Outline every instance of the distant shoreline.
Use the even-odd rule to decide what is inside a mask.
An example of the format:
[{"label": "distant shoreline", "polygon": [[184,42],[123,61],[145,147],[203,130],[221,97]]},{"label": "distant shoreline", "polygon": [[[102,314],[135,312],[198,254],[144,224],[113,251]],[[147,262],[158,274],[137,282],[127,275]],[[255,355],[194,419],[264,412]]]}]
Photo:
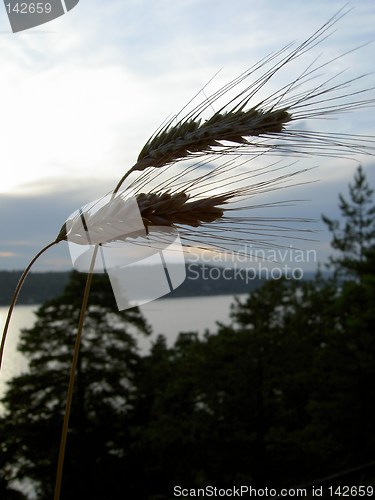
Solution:
[{"label": "distant shoreline", "polygon": [[[238,273],[234,269],[195,263],[186,266],[186,278],[182,285],[170,293],[165,297],[172,298],[246,294],[254,290],[264,282],[265,278],[257,276],[249,277],[245,274]],[[17,304],[22,305],[37,305],[58,297],[63,291],[68,282],[71,271],[47,271],[45,272],[31,272],[27,278],[19,296]],[[13,292],[23,271],[8,271],[2,270],[0,274],[0,306],[6,306],[10,304]],[[302,280],[312,279],[316,273],[311,271],[305,271]],[[225,269],[225,273],[219,271]]]}]

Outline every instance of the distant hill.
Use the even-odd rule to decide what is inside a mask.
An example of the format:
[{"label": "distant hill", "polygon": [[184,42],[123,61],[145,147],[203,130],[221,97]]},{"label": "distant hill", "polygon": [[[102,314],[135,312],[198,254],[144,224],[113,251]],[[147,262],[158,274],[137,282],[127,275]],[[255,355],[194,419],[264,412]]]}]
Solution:
[{"label": "distant hill", "polygon": [[[246,273],[241,273],[233,269],[210,266],[206,264],[190,263],[186,267],[187,277],[182,285],[166,296],[168,298],[215,295],[236,295],[249,293],[261,284],[263,280],[258,278],[252,279],[246,278]],[[17,304],[40,304],[60,295],[68,281],[70,272],[36,272],[30,274],[27,278],[18,300]],[[21,275],[21,271],[0,271],[0,305],[9,305],[14,290]],[[314,273],[309,272],[304,274],[304,279],[311,279]]]},{"label": "distant hill", "polygon": [[[25,305],[28,304],[40,304],[45,302],[50,299],[57,297],[63,290],[69,279],[70,272],[37,272],[30,273],[25,282],[18,299],[17,303]],[[22,273],[21,271],[0,271],[0,305],[9,305],[14,290]]]}]

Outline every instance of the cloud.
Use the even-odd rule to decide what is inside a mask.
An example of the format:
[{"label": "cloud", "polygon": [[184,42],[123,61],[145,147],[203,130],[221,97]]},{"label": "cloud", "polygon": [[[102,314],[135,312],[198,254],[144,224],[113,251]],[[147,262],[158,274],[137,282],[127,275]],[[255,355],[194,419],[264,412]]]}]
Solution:
[{"label": "cloud", "polygon": [[[61,227],[70,214],[86,203],[102,195],[102,189],[110,190],[114,183],[106,185],[100,182],[83,179],[77,185],[70,183],[62,184],[58,190],[52,189],[50,184],[33,185],[31,190],[26,189],[20,194],[0,194],[0,225],[2,229],[0,243],[0,269],[19,269],[24,268],[35,254],[44,246],[55,239]],[[49,253],[38,266],[43,269],[51,270],[70,269],[70,258],[65,244],[61,244]],[[5,258],[5,254],[12,254]]]},{"label": "cloud", "polygon": [[[294,40],[302,41],[342,7],[342,0],[309,2],[290,0],[281,4],[277,0],[246,2],[241,0],[201,2],[197,0],[149,2],[145,0],[93,0],[80,3],[66,15],[39,28],[15,35],[6,33],[9,28],[5,14],[1,19],[0,80],[2,107],[0,119],[0,193],[1,252],[18,254],[1,259],[0,266],[23,267],[34,252],[53,238],[68,215],[83,204],[104,194],[113,188],[118,178],[132,165],[145,142],[164,120],[178,110],[207,83],[218,70],[223,69],[206,90],[208,94],[239,74],[262,57]],[[355,162],[316,158],[313,163],[322,167],[310,178],[321,178],[320,186],[311,185],[299,189],[296,197],[310,199],[305,216],[320,217],[321,211],[335,210],[338,191],[345,191],[355,168]],[[373,38],[375,8],[372,2],[359,0],[352,11],[337,24],[337,32],[295,69],[294,76],[322,51],[326,59],[333,58]],[[329,75],[345,69],[344,78],[373,71],[373,47],[369,46],[348,55],[321,71]],[[337,121],[326,121],[323,126],[349,133],[373,133],[373,113],[363,112],[343,116]],[[67,253],[55,254],[51,253],[51,266],[70,265]],[[284,82],[280,76],[268,89],[270,93]],[[364,157],[358,156],[365,166],[372,167]],[[288,69],[285,78],[292,78]]]},{"label": "cloud", "polygon": [[15,257],[17,254],[13,252],[0,252],[0,258],[6,258]]},{"label": "cloud", "polygon": [[[57,190],[49,181],[39,185],[33,184],[21,194],[0,194],[0,224],[1,230],[0,249],[0,269],[23,269],[33,256],[45,245],[55,239],[62,225],[71,213],[88,202],[94,200],[113,189],[115,182],[109,181],[105,184],[94,179],[82,179],[77,183],[73,182],[62,184]],[[331,237],[321,220],[322,213],[334,219],[340,217],[338,206],[338,193],[342,193],[348,198],[347,184],[352,181],[357,164],[333,159],[329,169],[315,169],[302,178],[307,184],[255,196],[250,202],[254,204],[264,204],[279,201],[285,201],[284,206],[274,207],[249,212],[249,216],[260,216],[292,218],[300,217],[316,221],[298,225],[312,231],[312,234],[300,234],[301,240],[276,237],[275,242],[279,244],[304,249],[315,249],[319,262],[324,262],[332,252],[329,244]],[[67,246],[64,241],[44,255],[36,269],[51,270],[71,269],[71,263]],[[364,169],[370,185],[375,186],[375,165],[373,164]],[[325,180],[309,183],[320,178]],[[301,200],[292,202],[289,200]]]},{"label": "cloud", "polygon": [[[328,3],[321,1],[313,5],[290,1],[281,8],[279,2],[253,2],[250,9],[242,1],[224,2],[174,2],[167,0],[156,3],[112,0],[104,3],[97,0],[89,4],[82,2],[68,14],[36,30],[9,37],[3,37],[0,53],[2,72],[0,78],[3,99],[0,123],[0,164],[8,166],[0,186],[1,191],[19,188],[20,184],[49,176],[74,176],[94,175],[100,178],[116,175],[119,170],[130,167],[143,144],[166,117],[180,109],[219,69],[224,68],[209,89],[215,89],[244,70],[260,58],[291,41],[290,33],[300,41],[324,22],[342,6],[340,1]],[[331,58],[372,36],[371,7],[365,2],[359,2],[355,9],[340,21],[338,32],[324,44]],[[349,53],[344,65],[355,66],[355,72],[365,72],[372,58],[371,49],[364,48],[361,57]],[[368,129],[372,121],[363,117],[361,128],[351,121],[345,123],[359,132],[366,121]],[[275,84],[278,88],[282,82],[278,75]],[[345,69],[337,60],[337,71]],[[276,88],[271,84],[269,92]],[[45,33],[46,26],[52,31]]]}]

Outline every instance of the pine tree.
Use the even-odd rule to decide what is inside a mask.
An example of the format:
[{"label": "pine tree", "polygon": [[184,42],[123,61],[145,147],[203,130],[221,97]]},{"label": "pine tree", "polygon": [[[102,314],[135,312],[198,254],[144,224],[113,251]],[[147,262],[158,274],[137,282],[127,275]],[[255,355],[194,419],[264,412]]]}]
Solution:
[{"label": "pine tree", "polygon": [[349,275],[359,275],[363,272],[368,260],[372,260],[374,251],[375,241],[375,206],[373,196],[374,191],[370,187],[365,174],[361,166],[359,166],[354,177],[354,183],[349,185],[349,202],[341,193],[339,196],[339,207],[344,220],[342,224],[339,220],[332,220],[323,214],[322,218],[324,222],[333,236],[331,246],[340,252],[339,256],[330,257],[330,262],[333,266],[336,272]]},{"label": "pine tree", "polygon": [[[116,310],[112,291],[108,279],[103,276],[94,276],[93,284],[80,351],[70,423],[61,499],[104,498],[120,498],[124,493],[123,481],[126,477],[127,431],[127,420],[134,401],[134,380],[139,360],[135,335],[140,332],[147,334],[148,328],[138,309],[134,308],[121,313]],[[2,467],[6,481],[32,480],[40,500],[53,498],[53,492],[58,452],[70,366],[85,276],[74,272],[62,296],[43,305],[38,309],[36,322],[33,327],[22,331],[19,348],[29,361],[28,371],[13,378],[2,402],[5,408],[5,413],[0,420]]]},{"label": "pine tree", "polygon": [[331,460],[344,469],[365,464],[373,459],[375,447],[374,431],[375,411],[375,392],[374,388],[375,372],[375,339],[374,335],[375,321],[374,303],[375,297],[375,217],[374,190],[370,187],[362,168],[359,167],[354,177],[354,182],[349,185],[349,201],[339,194],[339,206],[344,222],[322,217],[333,235],[332,246],[339,253],[330,259],[336,273],[346,278],[340,284],[332,313],[335,318],[335,327],[325,341],[325,345],[317,362],[316,373],[324,373],[325,377],[321,382],[321,393],[320,400],[314,404],[311,421],[313,427],[319,425],[332,442],[328,445],[333,452]]}]

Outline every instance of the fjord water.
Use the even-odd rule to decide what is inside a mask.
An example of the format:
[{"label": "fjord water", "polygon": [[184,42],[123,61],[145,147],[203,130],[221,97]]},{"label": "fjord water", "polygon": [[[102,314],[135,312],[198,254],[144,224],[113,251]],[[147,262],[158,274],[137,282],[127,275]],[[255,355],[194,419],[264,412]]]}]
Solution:
[{"label": "fjord water", "polygon": [[[205,330],[215,331],[217,321],[228,323],[229,319],[230,306],[234,301],[233,295],[222,295],[218,296],[208,296],[157,300],[141,306],[141,310],[148,322],[152,327],[152,336],[147,338],[139,336],[139,346],[142,352],[146,352],[158,334],[163,334],[167,339],[168,345],[172,345],[180,332],[190,332],[195,331],[203,334]],[[23,305],[15,307],[9,330],[3,360],[3,364],[0,376],[0,398],[4,393],[6,386],[6,381],[25,370],[27,366],[27,361],[17,350],[17,345],[21,328],[31,328],[35,321],[35,312],[39,306],[35,305],[29,306]],[[3,327],[8,309],[7,307],[0,307],[0,326]]]}]

